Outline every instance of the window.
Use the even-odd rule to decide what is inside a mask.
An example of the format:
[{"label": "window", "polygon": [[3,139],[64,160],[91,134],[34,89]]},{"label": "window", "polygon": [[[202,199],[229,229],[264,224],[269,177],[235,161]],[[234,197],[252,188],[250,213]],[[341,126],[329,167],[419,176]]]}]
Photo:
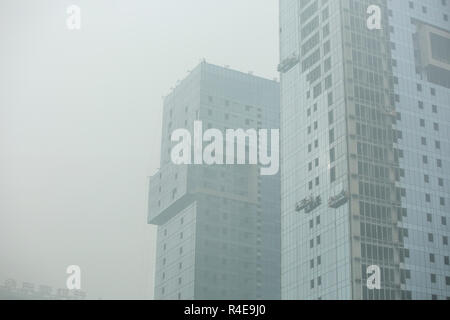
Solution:
[{"label": "window", "polygon": [[332,109],[330,112],[329,110],[328,117],[328,121],[330,125],[333,124],[334,118],[334,113]]},{"label": "window", "polygon": [[333,148],[331,149],[330,150],[330,163],[333,163],[335,160],[335,149]]},{"label": "window", "polygon": [[329,143],[333,143],[334,141],[334,129],[331,129],[329,132]]},{"label": "window", "polygon": [[335,182],[336,178],[336,171],[335,167],[334,167],[330,169],[330,181],[331,183]]},{"label": "window", "polygon": [[325,82],[325,89],[327,89],[331,88],[332,84],[332,76],[330,75],[326,77]]},{"label": "window", "polygon": [[327,58],[324,63],[324,72],[326,72],[330,70],[331,68],[331,58]]},{"label": "window", "polygon": [[431,263],[435,263],[435,255],[433,254],[429,254],[429,260]]},{"label": "window", "polygon": [[421,137],[421,144],[425,146],[427,145],[427,141],[425,137]]},{"label": "window", "polygon": [[329,93],[328,94],[328,98],[327,96],[328,102],[328,106],[331,106],[333,103],[333,93],[331,92]]},{"label": "window", "polygon": [[313,89],[313,97],[316,98],[322,93],[322,87],[321,83],[317,84]]},{"label": "window", "polygon": [[439,131],[439,124],[438,123],[434,123],[433,126],[435,131]]},{"label": "window", "polygon": [[436,283],[436,274],[431,274],[431,278],[430,276],[431,279],[431,283]]},{"label": "window", "polygon": [[424,108],[424,104],[423,101],[418,101],[418,105],[419,109],[423,109]]},{"label": "window", "polygon": [[323,38],[327,37],[329,34],[330,33],[329,24],[328,24],[324,26],[323,29]]},{"label": "window", "polygon": [[328,54],[330,51],[330,42],[329,40],[325,42],[324,47],[324,55]]}]

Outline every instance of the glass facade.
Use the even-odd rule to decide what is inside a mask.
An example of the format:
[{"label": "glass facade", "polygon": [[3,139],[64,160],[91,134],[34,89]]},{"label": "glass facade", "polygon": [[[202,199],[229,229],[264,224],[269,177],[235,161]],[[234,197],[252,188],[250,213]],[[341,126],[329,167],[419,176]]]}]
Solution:
[{"label": "glass facade", "polygon": [[194,137],[194,120],[202,121],[203,130],[212,128],[220,130],[225,137],[225,129],[279,129],[279,83],[203,62],[165,98],[164,105],[161,159],[161,168],[150,180],[148,222],[158,225],[157,252],[155,282],[155,299],[280,299],[280,197],[279,174],[271,176],[260,176],[258,165],[176,165],[171,162],[170,155],[173,144],[170,138],[172,131],[179,128],[187,128]]},{"label": "glass facade", "polygon": [[[446,299],[450,297],[450,267],[449,263],[450,249],[448,242],[450,228],[448,224],[450,208],[450,180],[450,146],[449,142],[450,118],[450,63],[441,57],[449,57],[449,51],[444,48],[450,37],[450,25],[448,18],[450,11],[450,1],[392,1],[388,1],[390,34],[397,118],[395,128],[398,138],[394,145],[398,151],[399,165],[396,184],[402,191],[402,207],[404,208],[400,223],[405,248],[401,258],[403,272],[401,281],[408,298],[417,299]],[[447,81],[440,81],[434,74],[441,74]],[[433,42],[433,34],[442,37]]]},{"label": "glass facade", "polygon": [[[450,285],[448,259],[448,195],[446,159],[450,153],[448,149],[449,91],[446,85],[446,66],[441,45],[433,44],[433,33],[445,38],[449,29],[447,1],[425,1],[303,0],[280,0],[281,137],[281,151],[282,299],[400,299],[445,298],[449,296]],[[367,268],[372,265],[380,266],[381,289],[367,289]],[[368,8],[375,5],[380,10],[381,29],[367,28]],[[423,48],[427,30],[430,38],[428,51]],[[418,164],[428,156],[427,163],[418,172]],[[430,29],[421,28],[425,24],[430,24]]]}]

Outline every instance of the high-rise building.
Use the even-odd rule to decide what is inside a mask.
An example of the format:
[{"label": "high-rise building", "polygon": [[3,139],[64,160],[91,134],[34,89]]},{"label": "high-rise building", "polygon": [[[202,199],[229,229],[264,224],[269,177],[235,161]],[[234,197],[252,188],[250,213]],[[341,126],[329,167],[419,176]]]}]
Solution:
[{"label": "high-rise building", "polygon": [[202,62],[164,99],[160,170],[150,178],[148,223],[158,225],[155,282],[155,299],[280,299],[280,174],[263,176],[259,174],[259,165],[208,165],[204,164],[176,165],[171,161],[171,151],[175,144],[171,139],[172,131],[185,127],[196,141],[194,122],[201,121],[204,130],[217,129],[225,135],[225,129],[279,129],[279,82],[269,80]]},{"label": "high-rise building", "polygon": [[[449,0],[410,1],[398,0],[280,0],[281,135],[281,155],[282,299],[444,299],[450,297],[450,248],[447,240],[450,235],[450,65]],[[380,289],[366,284],[379,267],[381,279]]]}]

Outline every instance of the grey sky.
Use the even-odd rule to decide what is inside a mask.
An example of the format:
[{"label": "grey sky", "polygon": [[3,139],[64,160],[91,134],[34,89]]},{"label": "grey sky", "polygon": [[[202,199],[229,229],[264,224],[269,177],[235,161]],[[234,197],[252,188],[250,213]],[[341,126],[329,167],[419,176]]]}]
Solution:
[{"label": "grey sky", "polygon": [[[88,292],[90,298],[152,298],[155,228],[146,224],[147,179],[159,166],[162,97],[204,57],[210,62],[272,78],[277,76],[276,67],[278,59],[278,0],[88,0],[84,1],[42,0],[0,0],[0,283],[8,278],[59,287],[65,287],[65,268],[71,264],[80,265],[82,272],[82,289]],[[71,4],[80,5],[82,12],[82,30],[69,32],[66,27],[66,8]]]}]

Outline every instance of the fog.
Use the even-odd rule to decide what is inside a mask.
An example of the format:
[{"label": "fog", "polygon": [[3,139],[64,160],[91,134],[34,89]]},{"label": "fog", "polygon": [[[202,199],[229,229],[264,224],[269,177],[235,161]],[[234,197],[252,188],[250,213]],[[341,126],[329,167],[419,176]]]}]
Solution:
[{"label": "fog", "polygon": [[[203,58],[209,62],[271,78],[277,77],[278,49],[278,1],[274,0],[88,0],[84,1],[42,0],[1,0],[0,5],[0,283],[7,279],[49,285],[55,288],[65,287],[67,266],[74,264],[81,267],[81,288],[92,299],[151,299],[153,295],[153,278],[156,228],[147,224],[146,219],[148,177],[159,168],[162,97]],[[73,3],[81,8],[81,30],[68,30],[66,8]]]}]

